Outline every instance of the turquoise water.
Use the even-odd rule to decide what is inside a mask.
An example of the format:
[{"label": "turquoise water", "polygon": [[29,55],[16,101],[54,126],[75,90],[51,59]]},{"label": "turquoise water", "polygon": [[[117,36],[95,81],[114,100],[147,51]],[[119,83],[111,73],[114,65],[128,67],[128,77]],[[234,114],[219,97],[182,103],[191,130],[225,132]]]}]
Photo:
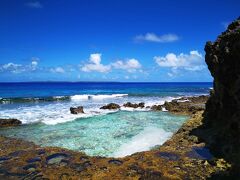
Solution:
[{"label": "turquoise water", "polygon": [[70,122],[55,124],[57,125],[49,125],[42,123],[38,123],[12,128],[1,129],[0,134],[7,136],[20,138],[34,142],[39,145],[44,146],[53,146],[62,147],[78,151],[82,151],[89,155],[122,157],[136,152],[148,150],[157,145],[160,145],[168,139],[182,124],[187,118],[186,116],[179,116],[173,115],[167,112],[155,112],[135,111],[131,112],[127,111],[117,111],[119,112],[110,113],[106,115],[102,115],[86,118],[80,118]]},{"label": "turquoise water", "polygon": [[[107,83],[101,82],[78,82],[74,83],[68,82],[33,82],[29,83],[0,83],[0,118],[15,118],[22,121],[23,126],[13,128],[1,129],[0,134],[32,141],[41,146],[56,146],[84,152],[90,155],[122,157],[136,152],[148,150],[164,142],[180,127],[187,117],[171,115],[167,112],[153,112],[146,106],[151,106],[156,104],[161,105],[166,101],[170,101],[174,99],[182,97],[208,94],[213,83],[129,83],[111,82]],[[145,102],[145,108],[140,109],[126,108],[122,105],[127,102],[138,103]],[[109,103],[116,103],[120,105],[120,110],[102,110],[100,107]],[[83,106],[85,113],[75,115],[70,113],[69,107]]]}]

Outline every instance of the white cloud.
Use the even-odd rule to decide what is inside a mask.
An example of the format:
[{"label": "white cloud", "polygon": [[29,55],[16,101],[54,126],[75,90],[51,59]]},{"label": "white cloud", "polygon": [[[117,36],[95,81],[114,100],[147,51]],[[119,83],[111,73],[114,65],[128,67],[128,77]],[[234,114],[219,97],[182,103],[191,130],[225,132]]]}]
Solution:
[{"label": "white cloud", "polygon": [[159,56],[155,56],[154,59],[157,64],[162,67],[166,67],[177,68],[182,68],[186,70],[193,71],[197,71],[201,70],[205,67],[204,64],[204,59],[202,55],[197,51],[190,51],[190,53],[188,54],[180,53],[182,54],[177,55],[173,53],[169,53],[165,56],[163,57]]},{"label": "white cloud", "polygon": [[95,64],[100,64],[101,60],[101,54],[97,53],[95,54],[91,54],[90,57],[89,61]]},{"label": "white cloud", "polygon": [[42,8],[43,8],[43,5],[38,1],[34,1],[30,2],[27,2],[25,5],[31,8],[37,8],[35,9]]},{"label": "white cloud", "polygon": [[137,70],[135,69],[140,69],[142,67],[138,60],[137,60],[133,58],[131,59],[129,59],[124,62],[125,61],[119,60],[115,62],[111,64],[113,65],[112,66],[116,69],[120,69],[127,70],[129,72],[133,72]]},{"label": "white cloud", "polygon": [[105,73],[110,71],[111,69],[111,65],[105,65],[101,64],[101,54],[97,53],[95,54],[91,54],[89,59],[89,63],[84,65],[85,66],[81,67],[81,70],[85,72],[97,71],[98,72]]},{"label": "white cloud", "polygon": [[32,66],[37,66],[38,64],[38,62],[37,61],[33,61],[31,62]]},{"label": "white cloud", "polygon": [[135,41],[137,42],[141,42],[145,41],[154,42],[162,43],[173,42],[179,40],[179,37],[175,34],[166,34],[159,36],[153,33],[147,33],[144,35],[139,35],[134,38]]},{"label": "white cloud", "polygon": [[3,72],[20,73],[22,72],[26,70],[25,69],[21,64],[16,64],[11,62],[6,64],[5,64],[0,67],[0,71]]},{"label": "white cloud", "polygon": [[8,72],[18,74],[18,73],[27,72],[34,71],[36,70],[38,65],[38,61],[36,61],[40,59],[38,59],[32,58],[32,59],[31,63],[26,65],[20,64],[18,64],[10,62],[6,64],[0,65],[0,72]]},{"label": "white cloud", "polygon": [[30,66],[33,71],[37,69],[38,63],[38,62],[40,59],[36,57],[32,57],[32,61]]},{"label": "white cloud", "polygon": [[56,68],[52,68],[49,70],[53,73],[65,73],[65,70],[61,67],[54,67]]}]

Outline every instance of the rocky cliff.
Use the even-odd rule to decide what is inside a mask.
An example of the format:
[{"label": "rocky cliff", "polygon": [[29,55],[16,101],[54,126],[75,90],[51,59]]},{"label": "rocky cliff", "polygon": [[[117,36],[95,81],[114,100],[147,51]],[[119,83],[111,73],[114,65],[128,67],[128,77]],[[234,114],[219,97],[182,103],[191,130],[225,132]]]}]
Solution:
[{"label": "rocky cliff", "polygon": [[205,60],[214,79],[214,88],[207,103],[203,122],[205,131],[201,137],[207,142],[209,147],[215,154],[228,160],[233,164],[233,172],[236,176],[240,174],[240,141],[240,18],[229,25],[227,30],[220,35],[215,42],[207,42],[205,48],[206,53]]}]

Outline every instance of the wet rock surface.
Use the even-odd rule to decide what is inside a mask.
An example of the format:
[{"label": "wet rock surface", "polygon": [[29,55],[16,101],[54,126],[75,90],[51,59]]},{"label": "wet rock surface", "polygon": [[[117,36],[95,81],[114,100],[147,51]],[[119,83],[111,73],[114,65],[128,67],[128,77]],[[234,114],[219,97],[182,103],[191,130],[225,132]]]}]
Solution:
[{"label": "wet rock surface", "polygon": [[205,109],[205,104],[207,101],[209,97],[210,96],[200,96],[196,97],[185,97],[174,100],[170,102],[165,102],[163,106],[164,107],[170,112],[178,114],[190,114],[190,115],[198,111],[201,111]]},{"label": "wet rock surface", "polygon": [[[208,97],[203,96],[199,98],[194,97],[185,99],[180,99],[164,104],[165,108],[170,112],[174,113],[187,114],[191,116],[173,136],[161,146],[152,150],[138,153],[122,158],[118,158],[90,157],[80,152],[76,152],[60,148],[48,147],[42,148],[32,143],[17,139],[4,137],[0,136],[0,179],[95,179],[93,180],[105,179],[165,179],[239,179],[240,145],[240,127],[239,123],[240,115],[240,30],[240,20],[237,20],[229,26],[227,31],[222,34],[214,43],[207,43],[205,48],[206,52],[206,61],[214,79],[214,89],[207,103],[203,119],[203,113],[204,105]],[[137,104],[127,103],[125,107],[134,107],[132,108],[144,107],[144,104]],[[41,161],[35,158],[41,156]]]},{"label": "wet rock surface", "polygon": [[144,108],[145,104],[146,103],[140,102],[142,103],[134,103],[128,102],[122,105],[125,107],[136,108]]},{"label": "wet rock surface", "polygon": [[230,165],[225,160],[216,158],[198,158],[201,157],[205,157],[206,152],[201,152],[201,150],[206,148],[204,143],[199,141],[197,136],[191,135],[191,131],[202,124],[202,111],[194,114],[190,120],[185,123],[173,137],[161,146],[150,151],[136,153],[130,156],[122,158],[115,158],[93,157],[88,156],[83,153],[68,150],[60,148],[48,147],[44,148],[22,140],[12,138],[8,138],[0,136],[0,179],[25,179],[29,178],[48,179],[106,179],[159,179],[205,179],[215,173],[224,172],[229,169]]},{"label": "wet rock surface", "polygon": [[83,108],[83,106],[80,106],[76,107],[70,107],[70,110],[71,114],[75,114],[84,113]]},{"label": "wet rock surface", "polygon": [[20,120],[16,119],[0,119],[0,127],[4,127],[17,126],[22,124],[22,122]]},{"label": "wet rock surface", "polygon": [[117,109],[121,108],[119,107],[121,106],[115,103],[110,103],[106,105],[101,107],[100,109],[109,109],[110,110]]}]

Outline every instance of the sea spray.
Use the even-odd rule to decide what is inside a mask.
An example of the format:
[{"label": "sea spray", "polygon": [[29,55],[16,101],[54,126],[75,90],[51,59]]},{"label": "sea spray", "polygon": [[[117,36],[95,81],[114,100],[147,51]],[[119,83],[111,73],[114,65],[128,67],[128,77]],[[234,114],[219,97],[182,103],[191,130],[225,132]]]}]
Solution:
[{"label": "sea spray", "polygon": [[160,145],[164,143],[165,141],[171,137],[172,133],[170,132],[166,132],[165,130],[155,127],[145,127],[144,130],[137,135],[133,137],[130,141],[122,145],[117,152],[112,155],[115,157],[122,157],[133,154],[133,153],[138,152],[145,151],[149,150],[156,145]]}]

